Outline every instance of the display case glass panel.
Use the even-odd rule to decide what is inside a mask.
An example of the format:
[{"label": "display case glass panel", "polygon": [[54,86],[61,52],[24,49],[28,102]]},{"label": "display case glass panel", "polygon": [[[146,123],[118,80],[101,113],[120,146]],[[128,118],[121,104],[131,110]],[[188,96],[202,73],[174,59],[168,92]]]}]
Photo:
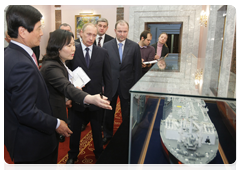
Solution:
[{"label": "display case glass panel", "polygon": [[130,89],[131,99],[131,103],[129,137],[129,164],[166,164],[171,163],[202,164],[230,164],[235,162],[236,158],[236,98],[233,93],[229,94],[225,96],[216,94],[211,91],[210,87],[203,87],[204,83],[202,80],[203,75],[202,70],[198,70],[193,66],[197,59],[192,54],[188,54],[187,60],[191,65],[185,64],[185,68],[180,68],[180,71],[173,71],[173,69],[166,70],[162,70],[157,63]]}]

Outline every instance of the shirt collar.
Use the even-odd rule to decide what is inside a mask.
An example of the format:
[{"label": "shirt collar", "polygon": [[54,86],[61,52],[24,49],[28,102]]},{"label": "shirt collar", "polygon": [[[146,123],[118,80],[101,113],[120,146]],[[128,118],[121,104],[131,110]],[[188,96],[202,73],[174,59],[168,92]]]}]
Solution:
[{"label": "shirt collar", "polygon": [[103,37],[101,38],[104,39],[105,38],[105,34],[101,36],[99,36],[97,33],[96,39],[97,41],[99,37]]},{"label": "shirt collar", "polygon": [[[147,46],[141,46],[139,45],[139,46],[141,49],[149,47]],[[139,44],[139,42],[137,43]]]},{"label": "shirt collar", "polygon": [[11,42],[19,46],[25,50],[31,57],[33,53],[33,50],[29,47],[23,44],[13,40],[11,40]]},{"label": "shirt collar", "polygon": [[[121,42],[123,45],[124,47],[124,45],[126,41],[127,40],[125,40]],[[117,45],[120,43],[117,39],[116,37]]]},{"label": "shirt collar", "polygon": [[158,42],[157,45],[158,47],[162,47],[164,45]]},{"label": "shirt collar", "polygon": [[[84,45],[82,41],[81,42],[81,43],[83,51],[86,49],[84,48],[87,48],[87,46]],[[93,45],[92,45],[88,47],[89,48],[90,51],[92,51]]]}]

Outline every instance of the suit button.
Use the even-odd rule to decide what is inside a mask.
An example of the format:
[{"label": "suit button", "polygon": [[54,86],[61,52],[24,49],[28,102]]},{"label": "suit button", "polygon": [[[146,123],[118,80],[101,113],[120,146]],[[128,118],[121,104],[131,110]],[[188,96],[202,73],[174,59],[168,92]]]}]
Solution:
[{"label": "suit button", "polygon": [[121,64],[120,62],[119,64]]}]

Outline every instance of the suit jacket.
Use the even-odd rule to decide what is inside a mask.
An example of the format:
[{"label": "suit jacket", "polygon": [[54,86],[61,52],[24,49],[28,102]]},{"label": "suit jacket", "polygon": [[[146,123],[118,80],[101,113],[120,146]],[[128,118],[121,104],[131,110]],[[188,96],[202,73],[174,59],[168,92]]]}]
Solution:
[{"label": "suit jacket", "polygon": [[45,157],[54,151],[58,143],[55,130],[57,123],[57,119],[53,117],[49,101],[49,92],[42,76],[29,54],[21,47],[10,42],[9,47],[4,52],[4,143],[6,146],[11,158],[16,162],[23,161],[35,161]]},{"label": "suit jacket", "polygon": [[120,58],[118,50],[118,47],[116,39],[114,39],[104,44],[103,46],[108,52],[110,60],[112,77],[112,86],[113,88],[112,93],[112,97],[115,95],[119,84],[123,96],[126,100],[130,98],[129,91],[132,86],[139,80],[142,74],[141,57],[140,48],[138,44],[128,39],[126,39],[122,59],[122,63],[120,63]]},{"label": "suit jacket", "polygon": [[[105,34],[105,36],[104,43],[105,43],[115,38],[113,38],[113,37],[107,34]],[[94,42],[95,46],[96,44],[96,39]]]},{"label": "suit jacket", "polygon": [[58,118],[67,122],[67,118],[65,101],[65,97],[68,97],[67,98],[83,105],[83,101],[87,94],[87,93],[76,88],[74,86],[69,80],[68,74],[67,70],[63,64],[59,59],[55,60],[51,59],[44,59],[41,70],[40,71],[42,74],[48,88],[50,95],[50,96],[49,100],[53,111],[53,115]]},{"label": "suit jacket", "polygon": [[[163,44],[161,56],[159,57],[164,57],[165,55],[169,53],[169,48],[164,45]],[[155,49],[155,53],[157,54],[157,43],[159,42],[156,43],[152,45]]]},{"label": "suit jacket", "polygon": [[[89,66],[89,68],[87,68],[84,55],[83,56],[83,51],[81,43],[80,44],[76,46],[76,49],[75,54],[73,60],[68,61],[67,65],[69,69],[73,71],[75,69],[78,67],[81,67],[89,77],[91,80],[81,89],[84,91],[92,95],[98,94],[103,91],[102,90],[102,82],[103,80],[105,86],[104,91],[104,95],[108,97],[110,101],[111,100],[110,96],[112,88],[111,79],[112,81],[111,72],[111,68],[108,54],[106,50],[100,47],[93,45],[93,49]],[[78,105],[74,102],[72,107],[76,110],[80,111],[84,111],[86,107]],[[101,109],[98,107],[93,105],[89,105],[89,109],[92,111]]]},{"label": "suit jacket", "polygon": [[[80,43],[80,39],[79,38],[74,40],[75,42],[76,43],[76,42],[79,43]],[[76,44],[76,46],[77,45],[79,44]]]}]

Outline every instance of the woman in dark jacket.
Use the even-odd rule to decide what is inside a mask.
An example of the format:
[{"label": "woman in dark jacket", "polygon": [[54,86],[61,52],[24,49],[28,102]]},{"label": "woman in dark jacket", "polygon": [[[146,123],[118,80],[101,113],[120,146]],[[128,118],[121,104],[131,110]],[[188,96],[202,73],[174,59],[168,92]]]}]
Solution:
[{"label": "woman in dark jacket", "polygon": [[163,57],[165,56],[169,53],[169,49],[166,44],[166,42],[168,38],[168,37],[167,33],[163,32],[159,35],[158,42],[152,45],[155,49],[155,54],[156,52],[155,59],[160,59],[158,58]]},{"label": "woman in dark jacket", "polygon": [[[40,71],[47,85],[50,94],[49,98],[53,113],[54,116],[65,121],[67,124],[66,103],[66,98],[74,101],[82,105],[85,104],[93,104],[99,107],[106,109],[111,109],[110,103],[105,96],[95,95],[90,95],[82,90],[77,88],[70,82],[69,77],[71,78],[71,71],[66,67],[65,62],[67,60],[72,60],[74,55],[75,51],[74,37],[72,33],[65,30],[58,29],[50,34],[50,36],[46,50],[46,54],[43,59],[42,67]],[[71,104],[68,100],[68,104],[71,108]]]}]

